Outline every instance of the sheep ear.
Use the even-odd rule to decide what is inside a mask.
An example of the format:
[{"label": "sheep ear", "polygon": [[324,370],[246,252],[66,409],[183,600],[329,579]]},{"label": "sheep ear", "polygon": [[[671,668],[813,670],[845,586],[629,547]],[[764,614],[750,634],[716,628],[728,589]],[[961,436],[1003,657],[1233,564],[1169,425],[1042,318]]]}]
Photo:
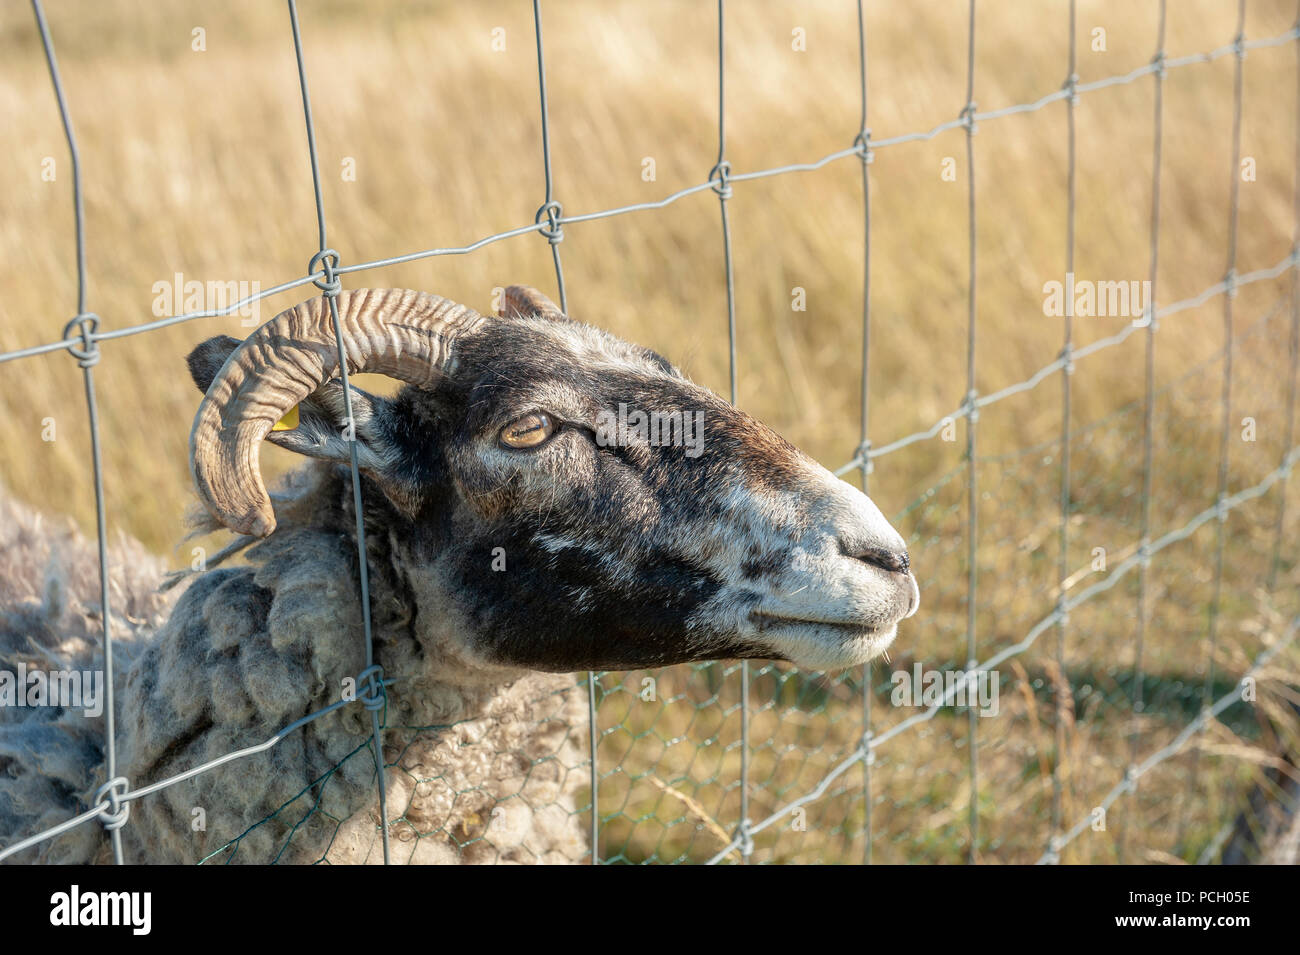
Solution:
[{"label": "sheep ear", "polygon": [[[268,441],[287,450],[309,457],[346,464],[351,462],[351,437],[356,439],[359,466],[378,481],[389,498],[401,509],[411,511],[415,503],[412,489],[396,477],[401,454],[393,438],[396,413],[393,401],[351,386],[352,421],[348,420],[341,381],[336,378],[326,382],[296,407],[296,418],[292,412],[266,436]],[[204,393],[230,354],[242,343],[230,336],[217,336],[202,343],[191,352],[187,360],[195,383]]]},{"label": "sheep ear", "polygon": [[297,422],[290,416],[267,435],[267,440],[288,450],[311,457],[349,463],[351,459],[350,439],[355,437],[358,445],[359,466],[381,473],[386,469],[390,457],[384,420],[391,412],[390,401],[351,386],[351,407],[353,420],[349,422],[341,381],[333,378],[297,406]]},{"label": "sheep ear", "polygon": [[[341,382],[333,378],[322,385],[282,421],[268,436],[268,440],[287,449],[310,457],[351,462],[349,440],[354,434],[359,444],[359,459],[363,467],[380,468],[388,459],[384,436],[387,430],[382,424],[384,417],[391,413],[390,402],[355,387],[351,387],[353,422],[348,421]],[[243,343],[231,336],[217,336],[204,341],[189,354],[187,361],[195,384],[205,393],[231,353]]]},{"label": "sheep ear", "polygon": [[210,338],[194,348],[186,359],[192,378],[201,393],[205,394],[216,375],[232,352],[240,345],[241,341],[229,336],[222,335]]},{"label": "sheep ear", "polygon": [[373,478],[392,504],[408,517],[415,517],[422,500],[422,488],[407,476],[403,463],[406,459],[396,435],[404,432],[397,403],[350,385],[352,421],[348,419],[342,384],[339,379],[331,379],[298,405],[296,422],[281,422],[292,426],[270,432],[266,439],[277,446],[306,456],[350,466],[354,436],[359,468]]},{"label": "sheep ear", "polygon": [[529,286],[511,285],[504,289],[498,314],[507,318],[519,315],[526,316],[540,316],[557,319],[566,317],[559,306],[538,290]]}]

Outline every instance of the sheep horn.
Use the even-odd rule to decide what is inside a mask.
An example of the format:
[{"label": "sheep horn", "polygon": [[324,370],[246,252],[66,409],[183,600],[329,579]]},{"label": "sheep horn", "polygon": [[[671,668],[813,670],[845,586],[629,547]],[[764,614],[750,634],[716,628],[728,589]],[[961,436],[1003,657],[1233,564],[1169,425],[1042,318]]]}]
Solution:
[{"label": "sheep horn", "polygon": [[[276,528],[275,515],[259,470],[259,448],[272,426],[297,404],[339,373],[337,344],[328,301],[321,296],[284,311],[252,333],[228,358],[213,380],[197,412],[190,436],[190,462],[199,496],[210,513],[223,524],[240,533],[264,538]],[[336,300],[349,374],[377,372],[425,388],[441,378],[449,362],[452,340],[484,323],[485,318],[469,308],[431,294],[401,289],[343,291]]]}]

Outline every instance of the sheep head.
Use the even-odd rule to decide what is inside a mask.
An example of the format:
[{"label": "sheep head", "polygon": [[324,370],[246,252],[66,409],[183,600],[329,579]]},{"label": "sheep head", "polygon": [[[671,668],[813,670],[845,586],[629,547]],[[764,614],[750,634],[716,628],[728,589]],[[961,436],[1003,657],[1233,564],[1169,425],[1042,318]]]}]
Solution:
[{"label": "sheep head", "polygon": [[[432,583],[446,611],[465,623],[459,649],[482,664],[562,672],[585,669],[630,669],[723,658],[781,658],[812,669],[865,663],[892,643],[899,620],[915,612],[919,598],[904,542],[868,497],[836,477],[764,425],[691,381],[660,355],[568,318],[536,290],[511,286],[494,318],[426,293],[398,290],[340,292],[336,300],[349,373],[380,372],[408,382],[391,400],[351,388],[353,423],[346,422],[333,323],[326,299],[313,299],[276,316],[241,343],[225,336],[208,340],[190,354],[191,373],[204,394],[191,435],[191,465],[201,500],[216,519],[237,532],[264,537],[275,530],[276,518],[259,472],[258,451],[264,439],[304,455],[347,464],[355,441],[360,470],[391,509],[408,574]],[[296,427],[275,426],[297,405]]]}]

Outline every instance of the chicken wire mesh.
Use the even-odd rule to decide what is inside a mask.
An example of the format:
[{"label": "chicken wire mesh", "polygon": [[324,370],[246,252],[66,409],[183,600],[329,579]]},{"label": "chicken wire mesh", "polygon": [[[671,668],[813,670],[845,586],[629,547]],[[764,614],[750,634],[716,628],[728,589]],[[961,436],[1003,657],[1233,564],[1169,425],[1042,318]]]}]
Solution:
[{"label": "chicken wire mesh", "polygon": [[[1242,847],[1230,839],[1242,795],[1253,787],[1246,829],[1266,813],[1255,793],[1288,803],[1289,759],[1279,758],[1270,791],[1231,761],[1210,761],[1268,737],[1286,711],[1284,688],[1253,707],[1240,705],[1243,676],[1286,683],[1287,672],[1268,669],[1296,636],[1288,614],[1296,519],[1284,498],[1293,462],[1298,323],[1297,244],[1283,261],[1239,271],[1236,252],[1243,63],[1250,50],[1300,44],[1300,29],[1247,40],[1243,0],[1230,44],[1176,59],[1165,54],[1165,3],[1149,65],[1087,84],[1076,76],[1076,6],[1069,4],[1070,60],[1062,88],[1032,102],[982,112],[975,101],[976,3],[970,2],[966,99],[955,118],[928,130],[876,140],[868,125],[867,38],[861,2],[856,5],[862,98],[859,131],[850,146],[813,161],[736,174],[726,157],[725,6],[718,0],[718,152],[707,180],[657,201],[567,216],[553,189],[541,4],[533,2],[546,195],[533,224],[460,246],[347,265],[328,244],[308,80],[295,2],[288,3],[312,171],[320,243],[305,275],[256,294],[254,300],[312,283],[332,302],[347,275],[432,256],[469,253],[493,242],[539,233],[549,242],[561,306],[568,308],[561,253],[565,226],[664,206],[712,190],[720,205],[732,402],[741,379],[729,200],[743,183],[855,159],[861,163],[865,230],[861,428],[854,457],[837,473],[868,475],[898,453],[947,455],[944,474],[891,517],[910,529],[909,547],[926,555],[920,581],[928,624],[888,667],[833,674],[805,673],[783,663],[706,664],[651,672],[589,674],[575,690],[586,698],[587,727],[571,719],[573,693],[559,693],[542,748],[519,772],[585,776],[587,803],[564,807],[590,829],[589,862],[1028,861],[1149,861],[1175,845],[1196,845],[1207,862]],[[1140,317],[1114,335],[1077,348],[1067,314],[1061,354],[1031,377],[987,395],[979,392],[977,257],[976,131],[984,124],[1061,105],[1069,117],[1065,272],[1072,274],[1076,209],[1074,109],[1085,94],[1144,79],[1154,84],[1150,297]],[[965,400],[926,429],[875,447],[868,403],[871,340],[870,167],[877,152],[946,135],[964,138],[969,229]],[[1226,272],[1193,298],[1161,306],[1157,288],[1162,127],[1160,91],[1169,71],[1235,59],[1232,190]],[[335,772],[359,761],[379,787],[384,861],[415,858],[428,822],[385,809],[385,775],[374,766],[401,767],[402,790],[441,787],[465,804],[454,830],[435,833],[492,858],[486,831],[494,807],[433,769],[403,763],[412,742],[431,729],[388,721],[382,672],[372,658],[360,480],[354,451],[352,466],[367,669],[357,676],[361,694],[307,719],[348,708],[364,710],[370,735],[349,757],[276,813],[293,821],[289,837],[262,862],[290,858],[294,836],[305,826],[336,833],[344,823],[322,805]],[[106,332],[88,310],[81,181],[74,129],[40,0],[32,0],[73,159],[80,299],[62,340],[0,355],[3,362],[66,349],[82,367],[91,428],[102,608],[110,614],[109,564],[94,372],[101,341],[238,310],[253,299]],[[107,781],[85,814],[0,850],[3,859],[79,825],[104,824],[118,862],[130,803],[279,743],[307,722],[293,723],[260,746],[149,784],[116,775],[111,698],[105,728]],[[1073,383],[1114,350],[1140,348],[1148,355],[1144,397],[1094,421],[1075,421],[1069,409]],[[1223,308],[1222,348],[1161,382],[1152,365],[1162,320],[1207,306]],[[1052,384],[1060,388],[1062,415],[1045,433],[1021,435],[1023,447],[984,449],[978,423],[1000,414],[1019,420]],[[888,705],[904,674],[923,663],[929,671],[967,675],[919,706]],[[999,676],[1005,695],[992,719],[953,700],[978,673]],[[1287,422],[1233,455],[1234,408]],[[1170,760],[1185,777],[1189,796],[1174,802],[1145,790],[1142,777]],[[1101,812],[1121,802],[1110,838],[1085,840]],[[208,855],[204,862],[238,858],[256,826]],[[104,633],[104,669],[112,673],[112,640]]]}]

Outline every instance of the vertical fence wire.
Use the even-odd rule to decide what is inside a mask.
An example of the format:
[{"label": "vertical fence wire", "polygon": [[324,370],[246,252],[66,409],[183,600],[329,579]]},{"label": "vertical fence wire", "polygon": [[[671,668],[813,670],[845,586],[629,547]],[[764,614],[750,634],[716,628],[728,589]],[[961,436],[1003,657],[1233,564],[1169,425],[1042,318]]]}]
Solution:
[{"label": "vertical fence wire", "polygon": [[535,222],[540,224],[544,218],[548,224],[541,231],[550,244],[557,283],[561,312],[568,314],[566,288],[558,243],[563,241],[562,217],[563,213],[562,205],[554,199],[549,127],[549,109],[546,82],[540,0],[533,0],[533,9],[538,67],[538,77],[545,186],[545,201],[536,213]]},{"label": "vertical fence wire", "polygon": [[600,823],[598,800],[599,778],[597,758],[598,744],[598,726],[596,700],[596,675],[594,671],[587,671],[587,695],[589,742],[589,762],[590,766],[589,781],[591,792],[591,816],[590,825],[591,847],[589,859],[591,865],[600,865],[599,839]]},{"label": "vertical fence wire", "polygon": [[[1227,255],[1224,282],[1226,287],[1223,299],[1224,357],[1220,399],[1221,421],[1216,498],[1217,513],[1212,592],[1208,613],[1205,677],[1202,690],[1202,711],[1212,706],[1219,619],[1221,607],[1227,511],[1224,505],[1228,485],[1231,429],[1231,392],[1233,380],[1233,304],[1236,293],[1236,261],[1238,232],[1242,107],[1246,0],[1239,0],[1236,38],[1234,42],[1235,61],[1234,68],[1232,146]],[[1200,766],[1200,747],[1192,749],[1188,792],[1197,792]],[[1185,834],[1188,821],[1185,802],[1181,830]]]},{"label": "vertical fence wire", "polygon": [[[720,201],[728,322],[730,400],[734,406],[738,401],[736,316],[731,234],[729,225],[727,201],[733,194],[729,179],[730,165],[726,159],[725,32],[725,0],[717,0],[718,122],[718,158],[708,177]],[[747,864],[754,848],[749,832],[750,712],[749,714],[750,673],[748,660],[742,660],[740,665],[741,687],[741,747],[740,786],[740,820],[738,828],[741,864]]]},{"label": "vertical fence wire", "polygon": [[105,693],[105,782],[94,796],[95,803],[107,796],[110,806],[101,819],[110,836],[111,850],[116,865],[124,864],[121,831],[129,816],[129,804],[120,802],[120,798],[129,788],[128,780],[116,774],[114,679],[107,545],[106,508],[103,479],[101,438],[93,370],[100,357],[99,346],[92,336],[98,325],[98,317],[86,311],[87,297],[84,203],[80,158],[51,35],[40,0],[31,0],[64,130],[72,165],[77,277],[77,314],[64,328],[64,339],[76,333],[82,337],[82,347],[68,347],[82,369],[91,443],[92,470],[95,496]]},{"label": "vertical fence wire", "polygon": [[[973,138],[975,134],[977,105],[974,100],[976,0],[970,0],[969,12],[966,102],[962,112],[965,127],[968,191],[968,293],[966,428],[967,490],[967,597],[966,668],[968,673],[978,667],[976,629],[978,496],[976,462],[976,427],[979,416],[976,385],[976,287],[976,244],[977,222]],[[977,713],[973,705],[968,710],[968,761],[970,797],[969,814],[970,842],[968,852],[968,863],[977,862],[979,831],[978,792]]]},{"label": "vertical fence wire", "polygon": [[318,226],[319,248],[310,261],[308,272],[313,274],[319,266],[323,271],[323,278],[314,282],[326,299],[333,324],[344,403],[345,423],[344,437],[349,446],[352,492],[357,537],[358,565],[366,666],[358,680],[358,696],[371,716],[371,745],[375,761],[384,865],[391,863],[385,768],[382,743],[381,711],[386,703],[381,667],[375,663],[369,590],[368,563],[359,461],[346,352],[337,305],[341,283],[335,271],[339,263],[339,254],[328,247],[322,187],[320,178],[313,117],[303,52],[296,0],[288,0],[288,5],[307,135]]},{"label": "vertical fence wire", "polygon": [[[1289,342],[1289,366],[1286,405],[1285,438],[1283,444],[1283,464],[1294,439],[1297,380],[1297,367],[1300,362],[1300,275],[1296,267],[1300,262],[1300,32],[1295,48],[1297,57],[1295,135],[1294,221],[1291,281],[1291,322]],[[1286,515],[1288,480],[1280,480],[1278,510],[1268,582],[1268,593],[1274,593],[1280,566],[1284,524]],[[1297,6],[1296,29],[1300,31],[1300,2]]]},{"label": "vertical fence wire", "polygon": [[[1055,684],[1056,711],[1055,718],[1055,757],[1052,763],[1052,803],[1048,851],[1056,851],[1056,841],[1061,832],[1063,791],[1062,771],[1067,749],[1066,728],[1066,712],[1073,709],[1073,695],[1065,664],[1065,651],[1068,616],[1066,584],[1069,576],[1069,538],[1073,345],[1073,300],[1067,300],[1064,307],[1061,386],[1062,390],[1060,473],[1058,581],[1055,657],[1058,672]],[[1069,0],[1069,64],[1065,88],[1068,93],[1066,100],[1068,153],[1065,258],[1067,285],[1074,272],[1077,178],[1075,109],[1077,102],[1076,2]]]},{"label": "vertical fence wire", "polygon": [[[1152,183],[1149,238],[1149,288],[1144,319],[1146,323],[1142,443],[1143,451],[1136,617],[1136,632],[1134,654],[1134,679],[1131,695],[1131,720],[1128,742],[1130,787],[1127,792],[1130,811],[1135,806],[1137,779],[1133,772],[1137,758],[1139,723],[1144,707],[1144,646],[1149,614],[1148,597],[1150,554],[1151,495],[1153,488],[1153,452],[1155,364],[1158,261],[1160,220],[1165,42],[1168,2],[1161,0],[1159,9],[1157,49],[1153,61],[1158,69],[1153,73],[1154,83]],[[1129,813],[1123,813],[1116,841],[1118,860],[1124,863],[1128,827],[1126,819]]]},{"label": "vertical fence wire", "polygon": [[[533,12],[538,75],[538,85],[545,191],[545,201],[536,213],[535,222],[539,224],[546,218],[548,224],[540,230],[547,239],[551,249],[561,311],[568,315],[567,296],[559,245],[563,241],[562,206],[554,197],[549,127],[549,103],[547,91],[541,9],[540,0],[533,0]],[[599,788],[598,750],[599,736],[596,691],[598,677],[594,671],[587,671],[586,677],[589,742],[589,782],[591,793],[591,813],[590,826],[591,846],[589,861],[591,865],[600,865],[599,837],[600,823],[598,798]]]},{"label": "vertical fence wire", "polygon": [[[863,494],[868,493],[871,469],[869,428],[870,288],[870,245],[871,223],[869,188],[869,166],[872,160],[868,122],[867,58],[863,0],[857,0],[857,12],[861,106],[859,130],[855,143],[861,162],[863,206],[863,254],[862,351],[860,405],[860,439],[857,451]],[[871,717],[872,687],[870,662],[862,666],[862,718],[864,823],[864,864],[872,864],[872,798],[871,769],[875,755],[869,744],[872,732]]]}]

